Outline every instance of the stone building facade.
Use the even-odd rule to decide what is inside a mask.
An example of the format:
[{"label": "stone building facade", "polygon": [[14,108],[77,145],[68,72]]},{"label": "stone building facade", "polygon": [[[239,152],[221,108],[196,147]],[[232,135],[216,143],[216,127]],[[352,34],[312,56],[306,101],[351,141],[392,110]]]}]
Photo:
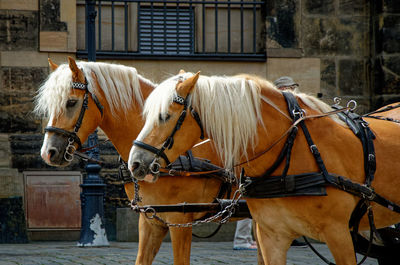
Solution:
[{"label": "stone building facade", "polygon": [[[355,99],[359,104],[358,112],[362,113],[380,106],[400,99],[400,1],[393,0],[267,0],[265,7],[265,24],[261,25],[264,29],[267,58],[266,62],[200,61],[177,60],[171,61],[143,60],[106,60],[136,67],[143,76],[158,82],[182,68],[194,72],[201,70],[204,75],[221,74],[252,73],[273,80],[282,75],[290,75],[300,84],[302,90],[320,97],[328,103],[332,103],[332,98],[340,95],[344,100]],[[9,215],[0,214],[0,230],[10,226],[11,221],[20,223],[18,230],[13,232],[22,235],[14,241],[24,241],[23,228],[25,224],[24,213],[20,208],[24,203],[24,187],[23,172],[31,170],[53,171],[62,169],[51,168],[43,163],[39,155],[43,134],[43,121],[32,114],[33,106],[33,98],[40,84],[45,80],[49,73],[47,57],[58,63],[65,63],[68,56],[75,56],[80,40],[85,37],[81,34],[83,24],[82,11],[78,7],[84,2],[73,0],[1,0],[0,5],[0,183],[0,208],[16,213],[11,219]],[[127,203],[121,183],[117,178],[116,170],[117,164],[115,151],[111,144],[103,144],[101,148],[101,156],[114,163],[101,171],[107,185],[106,196],[106,207],[107,231],[111,240],[115,239],[116,207],[126,207]],[[76,160],[71,166],[63,170],[81,170],[84,165]],[[3,236],[0,241],[11,241]],[[16,205],[16,209],[11,209],[11,205]]]}]

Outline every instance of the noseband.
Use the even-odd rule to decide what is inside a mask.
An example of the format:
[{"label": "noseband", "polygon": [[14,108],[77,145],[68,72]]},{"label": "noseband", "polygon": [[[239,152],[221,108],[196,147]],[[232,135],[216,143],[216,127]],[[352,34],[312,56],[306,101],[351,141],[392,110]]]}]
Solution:
[{"label": "noseband", "polygon": [[75,125],[73,132],[59,128],[51,126],[45,127],[44,132],[53,132],[68,137],[68,145],[66,148],[64,155],[64,159],[70,163],[73,159],[73,154],[76,149],[74,143],[78,143],[78,150],[82,149],[82,144],[80,139],[77,134],[82,124],[82,123],[86,109],[88,109],[89,92],[92,98],[99,110],[103,117],[103,107],[96,96],[88,90],[88,83],[85,77],[85,83],[76,82],[72,82],[72,89],[77,89],[85,91],[85,93],[80,113]]},{"label": "noseband", "polygon": [[174,139],[173,138],[175,134],[180,128],[182,124],[185,119],[187,112],[188,107],[190,112],[197,123],[201,131],[200,139],[204,139],[204,133],[202,124],[200,118],[199,114],[189,105],[190,98],[190,94],[185,98],[178,95],[174,95],[173,102],[184,106],[184,107],[178,119],[176,124],[169,137],[165,141],[160,149],[152,146],[141,141],[136,140],[132,143],[134,145],[151,152],[155,154],[155,158],[151,164],[150,169],[153,174],[157,174],[160,166],[156,161],[159,157],[163,158],[167,164],[168,167],[171,163],[167,156],[164,152],[165,149],[171,149],[174,143]]}]

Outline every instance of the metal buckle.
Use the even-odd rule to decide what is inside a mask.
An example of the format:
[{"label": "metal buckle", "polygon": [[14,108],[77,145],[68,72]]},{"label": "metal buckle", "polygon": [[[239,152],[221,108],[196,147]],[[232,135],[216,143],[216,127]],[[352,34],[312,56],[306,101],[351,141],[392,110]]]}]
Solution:
[{"label": "metal buckle", "polygon": [[315,154],[318,150],[316,145],[314,144],[312,145],[310,145],[310,149],[312,154]]},{"label": "metal buckle", "polygon": [[73,160],[74,156],[74,152],[76,151],[76,147],[73,145],[74,141],[74,139],[73,138],[69,138],[68,141],[68,146],[67,146],[64,154],[64,158],[67,162],[71,162]]},{"label": "metal buckle", "polygon": [[292,112],[294,116],[295,116],[299,115],[301,119],[304,118],[305,114],[306,116],[306,110],[302,109],[298,110],[300,111],[293,110]]}]

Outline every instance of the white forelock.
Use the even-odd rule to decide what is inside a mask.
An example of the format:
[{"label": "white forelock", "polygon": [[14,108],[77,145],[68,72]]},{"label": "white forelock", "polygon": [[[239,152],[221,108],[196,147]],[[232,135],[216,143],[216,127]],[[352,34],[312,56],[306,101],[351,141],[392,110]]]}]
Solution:
[{"label": "white forelock", "polygon": [[[152,83],[138,74],[135,68],[121,65],[96,62],[77,62],[78,67],[82,70],[88,82],[88,90],[98,96],[97,86],[94,86],[94,81],[91,72],[95,74],[113,115],[116,115],[115,108],[121,108],[125,112],[131,107],[134,102],[138,103],[142,108],[143,104],[143,99],[139,84],[139,78],[150,84]],[[52,73],[49,76],[43,85],[39,88],[37,96],[35,98],[35,112],[40,115],[48,116],[61,114],[64,110],[71,90],[72,82],[72,73],[68,64],[62,64]]]}]

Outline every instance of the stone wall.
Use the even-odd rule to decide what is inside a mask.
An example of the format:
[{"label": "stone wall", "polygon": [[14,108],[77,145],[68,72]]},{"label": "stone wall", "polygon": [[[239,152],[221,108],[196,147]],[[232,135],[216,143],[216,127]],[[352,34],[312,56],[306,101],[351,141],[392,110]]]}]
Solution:
[{"label": "stone wall", "polygon": [[371,55],[371,62],[374,68],[372,76],[373,93],[377,96],[374,99],[374,104],[378,106],[397,101],[400,101],[400,16],[400,2],[395,0],[382,0],[375,2],[373,15],[371,19],[374,27],[372,46],[373,48]]},{"label": "stone wall", "polygon": [[307,0],[303,1],[293,0],[273,0],[267,2],[267,16],[266,20],[267,34],[267,49],[270,57],[277,53],[283,57],[315,58],[320,60],[320,87],[323,99],[329,103],[334,96],[340,96],[346,100],[355,99],[359,104],[358,112],[362,113],[380,106],[382,103],[399,99],[397,95],[400,91],[399,67],[400,33],[400,2],[392,0],[371,1],[367,0]]}]

